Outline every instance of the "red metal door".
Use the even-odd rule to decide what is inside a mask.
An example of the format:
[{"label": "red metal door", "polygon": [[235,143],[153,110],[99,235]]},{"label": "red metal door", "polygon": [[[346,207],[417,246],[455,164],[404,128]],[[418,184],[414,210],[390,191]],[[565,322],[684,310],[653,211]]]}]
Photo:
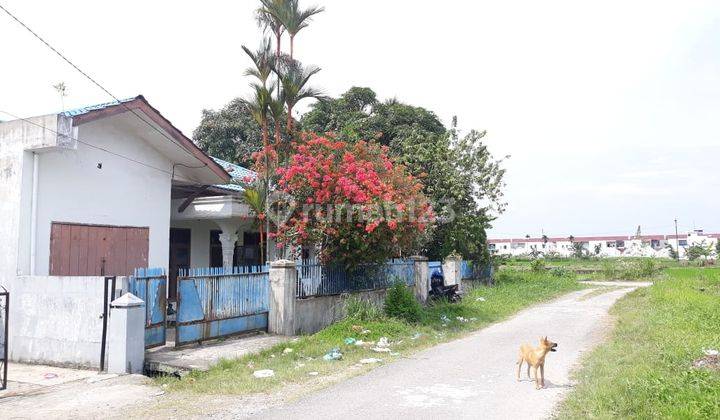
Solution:
[{"label": "red metal door", "polygon": [[82,276],[119,275],[131,275],[135,268],[147,267],[149,242],[149,227],[128,227],[89,225],[53,222],[51,226],[50,251],[50,275]]}]

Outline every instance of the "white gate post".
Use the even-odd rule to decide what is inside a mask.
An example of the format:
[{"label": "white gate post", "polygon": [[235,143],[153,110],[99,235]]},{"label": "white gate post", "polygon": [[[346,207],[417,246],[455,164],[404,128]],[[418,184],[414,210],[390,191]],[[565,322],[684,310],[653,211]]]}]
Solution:
[{"label": "white gate post", "polygon": [[442,266],[444,281],[444,286],[460,285],[462,278],[461,266],[462,262],[462,258],[455,254],[451,254],[443,260]]},{"label": "white gate post", "polygon": [[295,261],[285,260],[278,260],[271,263],[269,271],[270,295],[268,322],[268,331],[272,333],[283,335],[294,335],[295,331],[294,324],[295,314],[297,270]]},{"label": "white gate post", "polygon": [[139,298],[130,293],[126,294],[111,302],[108,334],[109,340],[107,372],[122,374],[129,373],[142,373],[144,368],[145,342],[145,303]]}]

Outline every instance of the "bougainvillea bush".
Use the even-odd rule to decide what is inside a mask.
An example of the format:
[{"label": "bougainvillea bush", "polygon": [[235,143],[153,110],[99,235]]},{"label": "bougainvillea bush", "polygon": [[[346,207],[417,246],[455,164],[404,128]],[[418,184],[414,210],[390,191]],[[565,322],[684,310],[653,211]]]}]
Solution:
[{"label": "bougainvillea bush", "polygon": [[293,145],[293,152],[287,164],[277,169],[279,191],[292,198],[287,204],[289,217],[277,226],[275,237],[279,247],[290,245],[318,245],[320,261],[350,267],[366,263],[380,262],[392,257],[405,256],[421,247],[434,220],[433,210],[428,200],[423,194],[421,184],[406,172],[403,166],[394,164],[388,156],[386,148],[376,144],[360,141],[350,144],[327,135],[306,134]]}]

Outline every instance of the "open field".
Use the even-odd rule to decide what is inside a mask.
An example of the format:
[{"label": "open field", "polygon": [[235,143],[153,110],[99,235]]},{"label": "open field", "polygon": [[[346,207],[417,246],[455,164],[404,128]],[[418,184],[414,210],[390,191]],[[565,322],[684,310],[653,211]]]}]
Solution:
[{"label": "open field", "polygon": [[636,290],[618,302],[610,312],[617,317],[617,324],[607,342],[591,353],[575,376],[579,383],[559,410],[559,418],[716,418],[720,412],[720,365],[713,368],[692,366],[695,362],[706,357],[704,350],[720,349],[720,269],[682,268],[671,268],[664,271],[664,276],[649,288]]},{"label": "open field", "polygon": [[[508,270],[497,275],[496,287],[478,287],[470,291],[460,303],[438,302],[422,310],[420,321],[413,324],[380,315],[381,311],[365,319],[345,319],[313,335],[301,337],[288,343],[279,345],[260,353],[234,360],[224,360],[207,372],[194,372],[181,380],[165,377],[156,379],[159,383],[165,385],[168,390],[201,393],[223,393],[246,394],[266,391],[289,384],[316,383],[324,379],[331,383],[341,377],[354,376],[370,369],[377,364],[357,365],[362,358],[381,358],[386,363],[438,343],[447,341],[505,318],[530,305],[556,297],[570,291],[582,288],[573,274],[558,276],[548,273],[519,272]],[[382,337],[388,337],[392,353],[374,353],[370,347],[344,343],[347,337],[374,343]],[[322,358],[332,348],[338,348],[343,355],[342,360],[327,361]],[[253,371],[272,368],[274,377],[259,379],[253,377]],[[363,335],[362,330],[370,331]]]}]

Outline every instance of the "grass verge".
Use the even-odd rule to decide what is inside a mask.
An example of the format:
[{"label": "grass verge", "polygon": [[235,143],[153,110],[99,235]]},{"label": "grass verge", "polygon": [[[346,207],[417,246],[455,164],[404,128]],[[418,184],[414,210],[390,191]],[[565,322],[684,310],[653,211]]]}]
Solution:
[{"label": "grass verge", "polygon": [[[264,392],[286,385],[297,384],[313,387],[367,371],[377,365],[360,365],[359,360],[367,358],[380,358],[386,363],[408,355],[420,349],[449,340],[507,317],[525,307],[583,287],[577,283],[574,275],[554,275],[550,273],[532,273],[507,270],[498,274],[495,286],[473,288],[460,303],[437,302],[422,310],[419,321],[412,324],[392,318],[378,316],[371,320],[346,319],[334,324],[315,334],[298,338],[293,341],[275,346],[259,353],[232,360],[223,360],[206,372],[194,372],[180,380],[168,377],[160,377],[155,380],[169,391],[223,394],[242,394]],[[381,337],[387,337],[391,343],[392,354],[374,352],[368,347],[345,343],[346,337],[369,342],[377,341]],[[339,348],[343,355],[342,360],[325,361],[322,356],[332,348]],[[253,371],[271,368],[275,372],[273,377],[259,379],[253,376]],[[370,331],[363,334],[362,330]]]},{"label": "grass verge", "polygon": [[665,278],[657,280],[653,286],[637,290],[620,300],[611,311],[617,318],[617,325],[607,343],[600,346],[587,357],[583,366],[575,375],[579,383],[560,408],[557,416],[561,418],[716,418],[720,412],[720,371],[693,367],[693,361],[703,357],[703,349],[720,349],[720,269],[672,268],[666,270]]}]

